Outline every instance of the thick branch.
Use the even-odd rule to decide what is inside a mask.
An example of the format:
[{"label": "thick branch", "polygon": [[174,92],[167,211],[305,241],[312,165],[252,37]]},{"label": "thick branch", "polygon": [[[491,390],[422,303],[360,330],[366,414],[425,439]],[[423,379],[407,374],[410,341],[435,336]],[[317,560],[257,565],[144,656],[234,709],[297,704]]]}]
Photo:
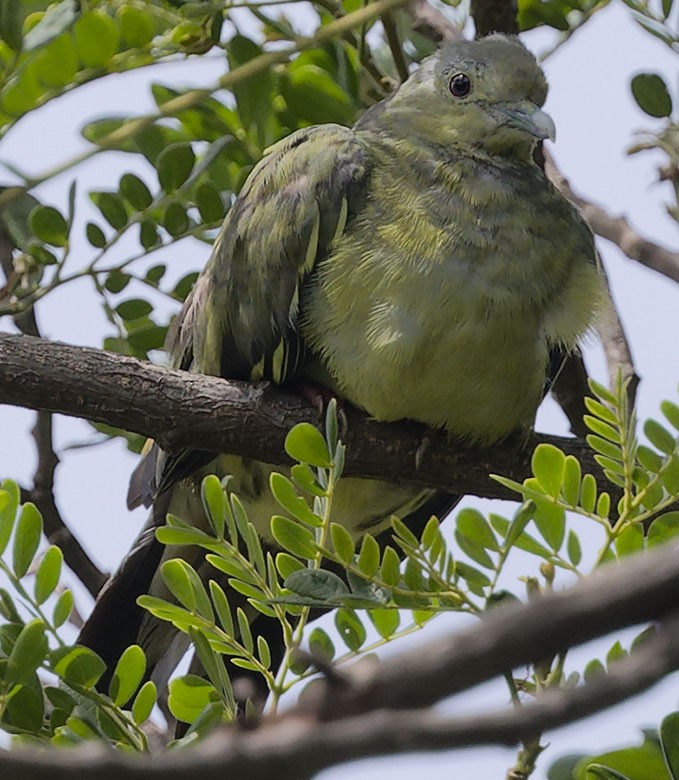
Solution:
[{"label": "thick branch", "polygon": [[547,658],[567,649],[626,626],[661,619],[677,610],[677,594],[679,587],[679,552],[675,549],[663,549],[656,552],[639,555],[618,566],[604,567],[569,590],[547,595],[527,605],[514,604],[487,614],[479,627],[457,635],[430,642],[425,653],[420,650],[384,660],[379,666],[363,674],[360,665],[352,668],[347,686],[338,686],[325,681],[325,692],[318,685],[316,694],[330,717],[354,714],[372,709],[395,709],[423,707],[473,686],[506,671]]},{"label": "thick branch", "polygon": [[471,0],[471,14],[474,20],[477,39],[495,32],[500,32],[517,35],[519,31],[517,19],[517,5],[516,0]]},{"label": "thick branch", "polygon": [[[75,416],[118,427],[154,438],[165,450],[176,450],[185,447],[238,454],[280,465],[289,463],[282,444],[290,428],[299,421],[318,422],[317,412],[300,397],[264,384],[238,383],[159,367],[127,356],[24,337],[0,334],[0,403]],[[600,473],[589,449],[579,440],[533,435],[528,442],[506,442],[489,449],[472,449],[453,444],[441,435],[433,442],[419,470],[415,470],[415,458],[422,441],[423,426],[413,423],[377,423],[356,410],[346,409],[349,423],[345,441],[348,446],[347,475],[413,483],[490,497],[516,497],[488,478],[489,473],[500,473],[520,481],[528,475],[530,451],[538,441],[551,441],[578,458],[587,472]]]},{"label": "thick branch", "polygon": [[[50,780],[113,780],[123,775],[130,780],[179,780],[190,774],[209,780],[226,777],[245,777],[254,780],[305,780],[324,768],[349,759],[421,750],[446,749],[477,744],[514,744],[535,734],[590,714],[644,690],[679,665],[679,620],[676,615],[676,594],[679,587],[679,553],[668,548],[605,569],[567,592],[547,596],[523,606],[502,607],[488,614],[479,627],[434,643],[435,670],[429,652],[411,651],[377,665],[357,664],[342,683],[337,684],[325,694],[345,705],[352,700],[351,691],[359,691],[360,706],[353,715],[340,707],[325,707],[326,720],[318,720],[319,708],[328,700],[324,696],[281,718],[265,720],[260,729],[250,732],[234,728],[217,733],[198,747],[155,757],[131,756],[98,746],[61,752],[23,754],[19,751],[0,755],[3,780],[20,780],[29,775]],[[635,653],[614,665],[609,673],[573,690],[549,691],[531,705],[465,718],[441,718],[434,710],[414,709],[419,705],[430,706],[451,692],[448,675],[452,673],[458,690],[505,671],[512,665],[533,662],[539,653],[562,649],[623,626],[664,617],[660,630]],[[470,648],[476,647],[485,673],[479,675]],[[391,703],[406,703],[409,709],[379,709]],[[378,681],[399,690],[397,695],[376,687]],[[368,689],[378,693],[378,699],[367,696]]]}]

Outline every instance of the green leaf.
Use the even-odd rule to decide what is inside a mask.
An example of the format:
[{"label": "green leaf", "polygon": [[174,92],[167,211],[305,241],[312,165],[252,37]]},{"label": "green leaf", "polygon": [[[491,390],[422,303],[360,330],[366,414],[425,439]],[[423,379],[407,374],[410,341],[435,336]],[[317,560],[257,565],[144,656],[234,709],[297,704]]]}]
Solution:
[{"label": "green leaf", "polygon": [[380,636],[385,639],[389,638],[397,631],[400,624],[400,615],[398,610],[385,608],[386,609],[370,609],[367,613],[369,618]]},{"label": "green leaf", "polygon": [[644,445],[639,445],[637,449],[637,458],[640,464],[647,470],[653,473],[657,473],[661,470],[663,463],[663,459],[658,455],[656,451],[649,448]]},{"label": "green leaf", "polygon": [[96,248],[103,248],[106,244],[106,236],[100,227],[96,224],[92,222],[88,222],[86,226],[86,235],[87,239],[92,246]]},{"label": "green leaf", "polygon": [[528,501],[523,504],[517,511],[510,524],[505,537],[505,547],[509,549],[516,544],[517,540],[520,538],[529,522],[533,519],[535,508],[534,502]]},{"label": "green leaf", "polygon": [[85,67],[92,68],[99,68],[107,66],[116,52],[118,45],[118,29],[113,19],[104,13],[94,11],[82,13],[75,23],[74,28],[75,42],[79,57]]},{"label": "green leaf", "polygon": [[310,652],[316,657],[327,663],[332,661],[336,652],[335,647],[330,637],[323,629],[316,627],[311,632],[308,639]]},{"label": "green leaf", "polygon": [[643,530],[640,525],[631,525],[624,529],[615,539],[615,545],[616,551],[619,557],[624,557],[633,554],[642,550],[644,545],[644,539]]},{"label": "green leaf", "polygon": [[128,213],[123,201],[117,193],[109,192],[91,192],[90,198],[94,204],[99,210],[104,218],[115,230],[120,231],[128,224]]},{"label": "green leaf", "polygon": [[28,502],[22,507],[16,527],[13,548],[13,571],[18,578],[22,578],[27,572],[34,558],[39,546],[43,527],[41,514],[33,503]]},{"label": "green leaf", "polygon": [[675,457],[671,457],[666,463],[661,473],[661,480],[666,489],[671,495],[675,495],[679,494],[679,458]]},{"label": "green leaf", "polygon": [[332,465],[331,458],[326,442],[320,432],[312,425],[308,423],[299,423],[290,430],[285,439],[285,449],[288,455],[301,463],[305,463],[313,467],[328,468]]},{"label": "green leaf", "polygon": [[215,611],[220,622],[225,632],[230,636],[234,636],[234,628],[233,619],[229,602],[227,597],[224,591],[218,583],[210,579],[209,584],[210,593]]},{"label": "green leaf", "polygon": [[29,216],[29,225],[36,238],[53,246],[63,247],[67,245],[69,228],[65,218],[58,210],[52,207],[40,205],[34,208]]},{"label": "green leaf", "polygon": [[397,552],[389,545],[384,551],[380,568],[380,576],[386,585],[393,587],[397,586],[401,578],[400,567],[400,559]]},{"label": "green leaf", "polygon": [[[171,590],[170,580],[177,587],[178,592],[174,594],[180,602],[189,609],[196,612],[208,620],[213,622],[214,616],[210,600],[201,578],[190,564],[182,559],[175,558],[165,562],[161,567],[161,572],[166,583]],[[179,594],[186,596],[187,585],[191,591],[188,603],[183,602]],[[193,603],[193,608],[188,604]]]},{"label": "green leaf", "polygon": [[[271,133],[274,120],[273,107],[274,84],[273,75],[271,69],[266,69],[233,86],[233,93],[235,97],[239,116],[246,131],[256,130],[257,138],[260,147],[264,149],[273,139]],[[241,35],[234,35],[226,46],[230,69],[233,70],[263,53],[262,48],[253,41]]]},{"label": "green leaf", "polygon": [[481,546],[496,552],[500,549],[496,538],[490,525],[481,512],[476,509],[468,507],[461,509],[456,518],[456,524],[458,532],[468,539],[481,545]]},{"label": "green leaf", "polygon": [[58,36],[70,29],[80,13],[80,4],[75,0],[61,0],[61,2],[49,5],[44,15],[36,25],[26,35],[24,39],[24,51],[29,51],[43,47]]},{"label": "green leaf", "polygon": [[568,534],[567,550],[569,561],[576,567],[580,564],[582,557],[581,545],[577,534],[571,529]]},{"label": "green leaf", "polygon": [[58,598],[54,608],[52,621],[55,628],[58,628],[68,620],[73,610],[74,601],[72,592],[69,590],[64,590]]},{"label": "green leaf", "polygon": [[561,450],[550,444],[539,444],[533,454],[531,464],[532,470],[541,488],[549,495],[554,498],[559,496],[563,482],[565,463],[565,455]]},{"label": "green leaf", "polygon": [[163,226],[172,237],[176,238],[182,235],[188,231],[190,225],[188,215],[185,207],[180,202],[171,202],[166,210],[163,219]]},{"label": "green leaf", "polygon": [[189,143],[175,143],[165,148],[157,158],[156,167],[160,184],[166,193],[174,193],[187,181],[194,167],[196,158],[193,149]]},{"label": "green leaf", "polygon": [[153,200],[152,196],[146,184],[137,175],[127,172],[121,178],[119,184],[119,192],[136,210],[141,211],[147,208],[152,204]]},{"label": "green leaf", "polygon": [[123,707],[131,698],[139,686],[144,676],[146,669],[146,657],[141,647],[137,645],[131,645],[124,650],[117,663],[109,687],[109,695],[118,707]]},{"label": "green leaf", "polygon": [[596,452],[616,462],[622,462],[622,452],[621,447],[608,441],[608,440],[590,433],[586,438],[587,444]]},{"label": "green leaf", "polygon": [[366,631],[355,611],[348,608],[342,608],[336,611],[335,620],[335,625],[341,637],[345,644],[351,651],[356,652],[359,650],[366,640]]},{"label": "green leaf", "polygon": [[[64,88],[72,84],[76,77],[79,67],[79,62],[72,35],[66,33],[57,37],[47,45],[42,47],[35,61],[36,71],[41,82],[46,86],[60,91]],[[27,41],[33,31],[26,37]]]},{"label": "green leaf", "polygon": [[61,573],[61,569],[63,561],[63,554],[59,548],[52,545],[48,549],[43,556],[37,569],[35,578],[34,589],[35,598],[37,604],[42,604],[51,596],[58,584]]},{"label": "green leaf", "polygon": [[591,764],[587,767],[586,776],[586,780],[633,780],[627,776],[611,768],[598,764]]},{"label": "green leaf", "polygon": [[679,780],[679,712],[674,712],[664,718],[661,723],[660,730],[661,747],[666,766],[671,776],[672,780]]},{"label": "green leaf", "polygon": [[140,222],[140,234],[139,239],[143,248],[147,250],[151,249],[160,243],[160,238],[155,223],[151,220],[147,219]]},{"label": "green leaf", "polygon": [[672,454],[677,444],[671,433],[659,423],[654,420],[647,420],[644,425],[644,432],[648,439],[657,449],[666,454]]},{"label": "green leaf", "polygon": [[355,111],[351,98],[328,72],[313,64],[306,64],[298,67],[291,65],[288,77],[281,81],[281,92],[288,106],[296,115],[311,124],[330,122],[347,125],[353,122]]},{"label": "green leaf", "polygon": [[652,522],[648,531],[648,543],[649,547],[654,547],[660,544],[663,544],[672,540],[679,536],[679,511],[672,511],[659,516]]},{"label": "green leaf", "polygon": [[602,492],[598,497],[596,510],[598,515],[602,518],[606,519],[609,517],[611,500],[610,498],[610,494],[606,492]]},{"label": "green leaf", "polygon": [[631,91],[639,107],[648,115],[658,118],[668,117],[672,111],[672,100],[666,84],[660,75],[652,73],[642,73],[633,77],[631,83]]},{"label": "green leaf", "polygon": [[611,647],[607,653],[606,658],[606,663],[607,667],[609,667],[616,662],[625,658],[629,654],[624,649],[619,641],[616,641]]},{"label": "green leaf", "polygon": [[565,500],[569,505],[573,506],[577,505],[580,492],[581,476],[581,467],[579,461],[575,457],[568,455],[565,460],[563,476],[562,493]]},{"label": "green leaf", "polygon": [[9,655],[5,673],[7,681],[12,684],[28,684],[32,679],[36,671],[45,660],[48,650],[47,638],[45,632],[45,625],[42,620],[36,618],[23,626]]},{"label": "green leaf", "polygon": [[133,719],[136,724],[140,725],[146,721],[150,716],[157,699],[157,692],[155,684],[149,680],[139,690],[133,702],[131,710]]},{"label": "green leaf", "polygon": [[380,561],[380,550],[379,545],[372,535],[366,534],[363,539],[358,559],[357,564],[361,572],[368,577],[372,577],[378,572]]},{"label": "green leaf", "polygon": [[197,272],[191,272],[180,279],[175,286],[172,292],[172,296],[181,301],[185,300],[193,286],[198,276]]},{"label": "green leaf", "polygon": [[676,404],[667,400],[663,400],[660,405],[660,408],[663,414],[671,425],[679,432],[679,405]]},{"label": "green leaf", "polygon": [[14,525],[20,497],[18,486],[15,482],[8,480],[3,480],[0,492],[0,556],[4,552],[9,542]]},{"label": "green leaf", "polygon": [[293,483],[285,476],[277,472],[272,472],[269,481],[271,491],[274,497],[281,507],[286,510],[295,518],[308,525],[315,527],[320,527],[323,522],[322,518],[315,514],[304,499],[298,496]]},{"label": "green leaf", "polygon": [[212,223],[219,222],[223,219],[225,212],[225,207],[220,194],[216,187],[208,182],[204,182],[196,189],[195,201],[202,219],[206,223]]},{"label": "green leaf", "polygon": [[565,526],[566,522],[565,511],[561,506],[544,501],[537,501],[535,510],[534,521],[541,536],[554,552],[558,552],[561,548],[565,535]]},{"label": "green leaf", "polygon": [[485,568],[495,570],[495,565],[486,551],[480,544],[464,535],[456,528],[455,534],[455,538],[460,549],[472,560]]},{"label": "green leaf", "polygon": [[274,538],[278,543],[282,547],[289,552],[300,557],[310,559],[314,558],[316,551],[315,543],[313,534],[305,527],[294,521],[282,516],[274,515],[271,519],[271,531]]},{"label": "green leaf", "polygon": [[236,611],[237,620],[239,629],[239,634],[242,644],[249,653],[252,654],[254,649],[254,644],[249,621],[245,611],[239,607]]},{"label": "green leaf", "polygon": [[582,481],[580,496],[580,504],[584,511],[589,514],[593,513],[595,508],[597,495],[597,485],[594,476],[590,474],[585,474]]},{"label": "green leaf", "polygon": [[208,681],[195,675],[188,675],[171,680],[169,686],[168,706],[173,716],[182,722],[191,723],[196,720],[206,706],[219,700],[219,696],[214,686]]},{"label": "green leaf", "polygon": [[601,675],[605,675],[605,668],[601,661],[597,659],[593,659],[587,663],[584,672],[584,680],[588,683],[597,678]]},{"label": "green leaf", "polygon": [[130,47],[142,48],[147,46],[154,37],[154,23],[153,16],[148,10],[126,4],[119,8],[116,14],[116,18],[120,27],[120,31],[123,38]]},{"label": "green leaf", "polygon": [[0,0],[0,37],[7,45],[11,49],[16,52],[21,51],[23,42],[22,37],[22,17],[20,0]]},{"label": "green leaf", "polygon": [[284,587],[302,597],[322,601],[331,601],[337,597],[343,596],[349,593],[349,589],[343,580],[335,574],[325,570],[304,568],[288,576],[284,582]]},{"label": "green leaf", "polygon": [[64,648],[54,652],[53,671],[68,684],[80,686],[91,689],[101,677],[106,669],[105,663],[98,655],[88,648],[79,645],[71,648]]},{"label": "green leaf", "polygon": [[128,321],[133,320],[140,319],[147,316],[153,312],[153,306],[147,300],[137,298],[135,299],[129,299],[118,304],[115,310],[118,315],[124,320]]},{"label": "green leaf", "polygon": [[330,530],[333,547],[337,555],[345,566],[349,565],[353,559],[355,546],[354,540],[351,534],[341,525],[337,523],[331,523]]},{"label": "green leaf", "polygon": [[290,475],[295,485],[313,496],[323,497],[328,495],[327,490],[321,485],[313,472],[306,463],[296,463],[290,470]]},{"label": "green leaf", "polygon": [[167,270],[167,266],[164,264],[159,264],[149,268],[145,275],[145,279],[152,284],[156,286],[158,285],[164,276]]},{"label": "green leaf", "polygon": [[275,560],[276,568],[280,575],[284,579],[288,577],[295,572],[305,568],[304,564],[299,559],[289,555],[289,554],[281,552],[277,554]]},{"label": "green leaf", "polygon": [[201,484],[201,496],[204,510],[216,535],[220,539],[224,537],[224,533],[226,516],[226,499],[223,488],[219,479],[216,475],[208,475],[203,480]]},{"label": "green leaf", "polygon": [[[13,623],[19,625],[23,623],[22,619],[17,610],[14,601],[8,592],[4,588],[0,588],[0,615],[9,623]],[[2,627],[0,624],[0,649],[2,649]]]}]

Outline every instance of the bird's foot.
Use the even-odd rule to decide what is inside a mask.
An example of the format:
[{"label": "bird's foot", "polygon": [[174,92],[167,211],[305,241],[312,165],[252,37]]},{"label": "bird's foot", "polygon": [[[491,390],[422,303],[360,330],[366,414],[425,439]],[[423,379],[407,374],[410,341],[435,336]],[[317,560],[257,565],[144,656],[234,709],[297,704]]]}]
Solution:
[{"label": "bird's foot", "polygon": [[336,404],[339,433],[340,437],[344,437],[348,430],[348,421],[346,413],[344,400],[337,397],[330,389],[323,385],[307,381],[299,381],[295,383],[295,389],[316,408],[321,422],[325,419],[326,412],[330,402],[334,399]]},{"label": "bird's foot", "polygon": [[424,432],[421,440],[415,454],[415,464],[417,472],[421,470],[426,456],[431,448],[432,445],[441,434],[441,430],[427,427]]}]

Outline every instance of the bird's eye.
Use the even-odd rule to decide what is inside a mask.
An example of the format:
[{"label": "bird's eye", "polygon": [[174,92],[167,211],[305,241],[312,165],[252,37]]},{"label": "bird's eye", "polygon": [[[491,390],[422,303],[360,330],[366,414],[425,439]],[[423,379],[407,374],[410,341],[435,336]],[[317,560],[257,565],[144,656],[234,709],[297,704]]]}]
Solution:
[{"label": "bird's eye", "polygon": [[449,89],[452,95],[457,98],[463,98],[470,94],[472,85],[469,77],[463,73],[456,73],[450,80],[449,85]]}]

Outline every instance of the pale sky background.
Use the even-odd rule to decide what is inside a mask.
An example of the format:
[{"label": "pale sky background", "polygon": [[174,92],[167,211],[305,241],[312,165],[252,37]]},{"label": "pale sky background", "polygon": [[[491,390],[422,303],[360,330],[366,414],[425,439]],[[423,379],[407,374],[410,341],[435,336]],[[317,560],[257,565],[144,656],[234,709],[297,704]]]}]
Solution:
[{"label": "pale sky background", "polygon": [[[669,246],[677,246],[676,226],[665,213],[663,203],[670,198],[669,186],[656,184],[657,156],[647,153],[629,158],[625,153],[635,130],[660,127],[637,108],[629,91],[630,76],[639,71],[658,71],[676,88],[678,71],[676,55],[637,26],[620,2],[602,11],[544,65],[551,87],[547,107],[559,130],[554,155],[576,191],[605,205],[612,213],[626,213],[642,233]],[[41,172],[87,148],[78,133],[84,121],[108,115],[141,113],[154,109],[148,86],[155,81],[175,85],[209,85],[223,70],[222,58],[210,57],[156,67],[143,74],[113,76],[85,87],[28,117],[0,143],[0,161],[8,160],[31,175]],[[124,506],[127,481],[137,459],[118,441],[100,447],[66,452],[57,474],[57,499],[63,515],[101,568],[112,570],[127,550],[145,516],[143,512],[128,513]],[[640,419],[656,415],[660,400],[676,397],[679,368],[676,337],[679,332],[679,291],[674,284],[626,259],[614,246],[600,242],[613,290],[629,336],[641,383],[638,398]],[[642,726],[657,726],[662,716],[679,707],[677,675],[665,679],[650,691],[603,714],[544,736],[543,742],[552,743],[533,777],[542,780],[551,761],[567,752],[601,751],[633,742]],[[484,748],[383,758],[341,766],[321,774],[323,780],[390,780],[426,773],[428,780],[475,777],[501,780],[515,759],[515,749]],[[40,304],[38,314],[43,336],[75,344],[100,346],[104,335],[113,335],[87,280],[59,290]],[[17,408],[0,407],[0,478],[9,477],[29,484],[36,458],[29,432],[34,414]],[[151,183],[154,179],[151,167],[134,157],[112,153],[92,159],[79,172],[79,224],[98,215],[85,197],[88,188],[115,188],[124,170],[134,170]],[[452,700],[444,709],[458,715],[504,705],[508,699],[502,683],[490,683]],[[176,278],[203,266],[209,253],[203,245],[186,242],[148,263],[167,262]],[[92,429],[81,421],[57,417],[55,427],[58,447],[90,438]],[[64,208],[70,178],[67,173],[36,192],[43,202]],[[538,416],[538,430],[566,433],[563,414],[548,400]],[[578,669],[595,654],[602,658],[615,637],[570,652],[569,669]],[[606,381],[602,351],[594,340],[587,347],[588,366],[595,378]],[[536,54],[548,48],[553,36],[548,30],[528,33],[523,39]],[[507,586],[516,588],[516,576],[533,573],[538,563],[520,557],[507,575]],[[76,226],[72,267],[90,258],[93,252]],[[442,618],[426,631],[433,634],[463,625],[459,616]],[[390,653],[427,640],[423,633],[389,649]],[[77,607],[87,614],[92,601],[79,589]],[[590,558],[595,554],[598,540],[587,534]],[[626,632],[622,643],[627,646],[635,631]],[[0,327],[10,329],[7,318]]]}]

